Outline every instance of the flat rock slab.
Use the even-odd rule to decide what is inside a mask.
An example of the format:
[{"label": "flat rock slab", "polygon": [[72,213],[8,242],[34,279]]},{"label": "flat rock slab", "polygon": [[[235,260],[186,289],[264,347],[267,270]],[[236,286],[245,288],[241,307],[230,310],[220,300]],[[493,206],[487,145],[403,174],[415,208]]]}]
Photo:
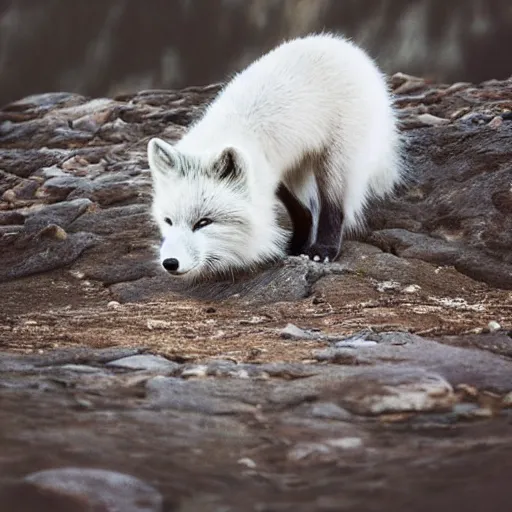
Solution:
[{"label": "flat rock slab", "polygon": [[[354,501],[376,511],[382,502],[404,506],[427,491],[425,485],[456,474],[477,472],[483,459],[487,467],[510,463],[512,434],[509,429],[512,362],[496,354],[479,353],[487,362],[480,368],[465,369],[464,377],[432,364],[436,357],[457,357],[461,363],[470,360],[475,349],[453,347],[402,333],[388,333],[372,337],[377,342],[371,347],[347,348],[347,341],[330,341],[331,348],[316,356],[324,363],[238,363],[227,360],[205,360],[201,363],[177,362],[149,353],[111,360],[117,352],[92,353],[89,361],[82,350],[70,349],[31,355],[23,369],[12,362],[25,356],[2,355],[0,378],[2,397],[2,458],[0,462],[0,495],[4,503],[27,507],[36,502],[45,510],[88,510],[93,505],[102,510],[220,510],[255,510],[243,503],[243,495],[252,495],[270,508],[282,503],[282,510],[309,510],[321,494],[327,501],[317,510],[330,510],[328,503],[341,503],[341,510],[355,510]],[[493,372],[492,392],[486,384],[485,374],[492,365],[504,368]],[[327,357],[341,350],[352,351],[352,358]],[[341,489],[336,476],[342,468],[345,484]],[[456,487],[461,499],[465,499],[465,490]],[[225,491],[226,479],[231,482],[232,491]],[[498,492],[507,489],[498,478]],[[367,497],[368,486],[379,490]],[[439,497],[428,493],[427,504]],[[295,481],[291,490],[285,483]],[[364,363],[353,358],[366,357]]]},{"label": "flat rock slab", "polygon": [[512,378],[511,210],[510,192],[512,129],[510,117],[512,80],[480,84],[433,85],[399,73],[390,80],[406,141],[411,180],[395,198],[371,206],[368,232],[345,242],[339,261],[323,265],[295,257],[228,282],[208,282],[189,289],[161,272],[154,257],[159,235],[149,215],[151,191],[145,148],[152,135],[176,141],[220,86],[174,91],[145,91],[126,98],[94,100],[66,93],[35,96],[7,106],[0,113],[0,429],[0,502],[16,510],[226,511],[441,510],[510,510]]}]

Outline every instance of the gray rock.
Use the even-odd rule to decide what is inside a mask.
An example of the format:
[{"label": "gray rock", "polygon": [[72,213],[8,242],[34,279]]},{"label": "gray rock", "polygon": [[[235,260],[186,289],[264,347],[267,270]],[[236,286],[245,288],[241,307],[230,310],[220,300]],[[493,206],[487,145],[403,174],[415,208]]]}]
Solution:
[{"label": "gray rock", "polygon": [[34,210],[29,213],[26,218],[25,227],[28,232],[36,232],[51,224],[55,224],[65,229],[74,221],[91,207],[93,203],[88,199],[74,199],[76,200],[57,203]]},{"label": "gray rock", "polygon": [[72,498],[80,501],[86,506],[85,510],[100,510],[104,512],[163,512],[163,499],[160,493],[149,485],[134,477],[116,472],[98,469],[76,468],[70,467],[43,471],[26,476],[25,481],[42,492],[68,499]]},{"label": "gray rock", "polygon": [[101,373],[104,371],[100,368],[87,365],[75,364],[66,364],[55,368],[59,370],[64,371],[74,372],[84,374],[90,374]]},{"label": "gray rock", "polygon": [[154,371],[170,373],[179,368],[179,364],[160,356],[147,354],[140,354],[111,361],[106,364],[108,367],[132,370],[139,370]]},{"label": "gray rock", "polygon": [[251,405],[250,401],[258,402],[257,394],[250,398],[251,392],[253,388],[251,383],[244,380],[234,379],[229,379],[229,382],[221,381],[212,382],[183,380],[178,378],[158,376],[146,382],[147,397],[151,404],[160,408],[168,408],[183,411],[192,411],[207,414],[222,414],[251,413],[256,411],[255,405]]},{"label": "gray rock", "polygon": [[375,333],[366,335],[365,340],[376,342],[375,345],[353,349],[348,348],[323,350],[316,353],[318,360],[350,364],[381,365],[392,363],[396,365],[414,365],[439,374],[449,381],[452,385],[463,384],[469,384],[478,388],[488,389],[500,392],[506,392],[512,388],[512,363],[509,359],[493,354],[472,349],[445,345],[432,340],[407,333],[399,332],[395,333]]},{"label": "gray rock", "polygon": [[35,243],[31,246],[25,248],[24,258],[20,261],[16,257],[16,253],[12,254],[11,258],[12,262],[9,267],[4,267],[0,268],[0,282],[31,275],[64,267],[75,261],[85,250],[95,245],[99,242],[99,237],[89,233],[75,233],[65,237],[66,238],[62,240],[44,237],[43,241],[39,243]]},{"label": "gray rock", "polygon": [[343,421],[348,421],[352,418],[352,414],[351,414],[346,410],[334,403],[328,402],[318,402],[311,407],[311,414],[313,417]]},{"label": "gray rock", "polygon": [[342,405],[350,411],[360,414],[376,415],[386,413],[449,410],[454,404],[456,400],[451,386],[442,376],[419,369],[407,369],[385,369],[365,372],[357,377],[348,378],[341,386],[339,399]]},{"label": "gray rock", "polygon": [[57,176],[45,181],[43,189],[47,197],[55,201],[60,201],[65,199],[70,193],[76,189],[92,189],[92,187],[89,180],[85,178],[72,176],[63,176],[61,177]]}]

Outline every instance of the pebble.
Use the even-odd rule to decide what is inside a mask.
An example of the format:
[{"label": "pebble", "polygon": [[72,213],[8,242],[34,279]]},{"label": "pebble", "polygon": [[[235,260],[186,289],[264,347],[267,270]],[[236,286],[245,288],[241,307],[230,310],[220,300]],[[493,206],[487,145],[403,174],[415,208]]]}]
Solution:
[{"label": "pebble", "polygon": [[65,230],[61,227],[55,224],[50,224],[44,228],[39,232],[39,236],[53,239],[58,240],[66,240],[68,235]]},{"label": "pebble", "polygon": [[416,284],[411,284],[401,289],[402,293],[411,294],[416,293],[421,290],[421,286],[420,286]]},{"label": "pebble", "polygon": [[503,401],[503,405],[506,407],[512,407],[512,391],[510,392],[504,396]]},{"label": "pebble", "polygon": [[203,378],[207,376],[208,372],[208,366],[204,365],[197,365],[190,367],[183,370],[180,374],[182,378]]},{"label": "pebble", "polygon": [[130,370],[161,371],[165,371],[166,372],[175,370],[179,365],[179,364],[157,355],[142,354],[140,355],[135,355],[108,362],[106,366],[113,368],[120,368]]},{"label": "pebble", "polygon": [[290,450],[289,451],[287,456],[290,461],[297,462],[309,457],[313,455],[323,455],[331,453],[332,449],[325,444],[321,443],[299,443]]},{"label": "pebble", "polygon": [[336,420],[341,421],[347,421],[352,418],[352,414],[347,411],[336,404],[331,402],[320,402],[313,405],[311,412],[312,416],[319,418]]},{"label": "pebble", "polygon": [[361,385],[357,388],[348,387],[339,402],[351,412],[364,415],[379,415],[393,413],[424,411],[448,410],[452,408],[456,399],[451,385],[442,376],[419,369],[403,369],[402,374],[397,369],[392,373],[384,372],[367,381],[361,381]]},{"label": "pebble", "polygon": [[362,438],[356,437],[342,437],[344,438],[331,439],[326,441],[326,445],[336,448],[344,449],[344,450],[360,448],[363,444]]},{"label": "pebble", "polygon": [[501,127],[503,125],[504,121],[502,116],[495,116],[488,124],[489,127],[493,129],[497,129]]},{"label": "pebble", "polygon": [[362,336],[354,336],[335,343],[334,346],[336,348],[353,348],[355,349],[360,348],[364,348],[373,347],[379,344],[375,341],[366,339]]},{"label": "pebble", "polygon": [[132,476],[116,472],[99,469],[77,468],[70,467],[46,470],[28,475],[24,480],[40,491],[42,501],[52,498],[54,503],[58,504],[61,497],[63,502],[73,499],[86,505],[81,510],[100,510],[104,512],[163,512],[163,497],[155,488]]},{"label": "pebble", "polygon": [[100,373],[104,371],[100,368],[86,365],[76,364],[66,364],[58,367],[59,369],[64,370],[80,373]]},{"label": "pebble", "polygon": [[280,332],[280,337],[284,339],[295,340],[313,339],[316,337],[312,333],[306,330],[300,328],[290,323],[284,328]]},{"label": "pebble", "polygon": [[438,117],[431,114],[425,113],[417,116],[417,119],[422,123],[426,125],[433,126],[445,125],[450,123],[450,120]]},{"label": "pebble", "polygon": [[146,324],[148,329],[151,330],[164,330],[170,328],[172,325],[172,323],[167,321],[154,319],[148,319]]},{"label": "pebble", "polygon": [[401,287],[400,283],[399,283],[395,281],[384,281],[376,284],[376,287],[377,291],[382,292],[392,291],[400,289]]},{"label": "pebble", "polygon": [[496,321],[490,321],[488,324],[488,328],[489,332],[493,333],[501,330],[502,328],[500,324]]},{"label": "pebble", "polygon": [[11,189],[7,190],[2,194],[2,199],[7,202],[9,203],[13,203],[15,202],[17,198],[15,192]]},{"label": "pebble", "polygon": [[257,465],[252,459],[248,458],[242,458],[237,461],[238,463],[239,464],[245,466],[250,469],[254,469],[258,466]]}]

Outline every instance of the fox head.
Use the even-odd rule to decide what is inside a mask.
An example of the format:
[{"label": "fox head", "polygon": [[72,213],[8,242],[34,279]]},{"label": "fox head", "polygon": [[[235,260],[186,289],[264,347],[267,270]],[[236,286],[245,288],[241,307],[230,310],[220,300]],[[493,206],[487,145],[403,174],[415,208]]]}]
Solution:
[{"label": "fox head", "polygon": [[262,197],[253,198],[247,159],[240,150],[229,146],[214,154],[188,154],[158,138],[152,138],[148,145],[148,159],[153,181],[153,196],[152,213],[161,233],[160,262],[164,269],[172,275],[190,279],[219,274],[231,275],[235,270],[245,270],[283,255],[286,233],[277,226],[274,195],[262,201]]}]

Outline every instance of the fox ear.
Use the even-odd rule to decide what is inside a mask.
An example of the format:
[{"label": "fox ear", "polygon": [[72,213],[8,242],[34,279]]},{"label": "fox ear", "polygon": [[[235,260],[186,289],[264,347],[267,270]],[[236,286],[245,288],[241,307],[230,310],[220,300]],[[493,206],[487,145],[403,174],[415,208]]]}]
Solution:
[{"label": "fox ear", "polygon": [[147,152],[149,165],[154,178],[164,175],[169,175],[173,172],[180,172],[181,162],[180,155],[173,146],[158,138],[152,138],[148,144]]},{"label": "fox ear", "polygon": [[221,180],[238,181],[244,180],[245,176],[245,163],[243,158],[239,151],[231,147],[226,147],[221,153],[216,160],[214,166],[214,171],[217,178]]}]

